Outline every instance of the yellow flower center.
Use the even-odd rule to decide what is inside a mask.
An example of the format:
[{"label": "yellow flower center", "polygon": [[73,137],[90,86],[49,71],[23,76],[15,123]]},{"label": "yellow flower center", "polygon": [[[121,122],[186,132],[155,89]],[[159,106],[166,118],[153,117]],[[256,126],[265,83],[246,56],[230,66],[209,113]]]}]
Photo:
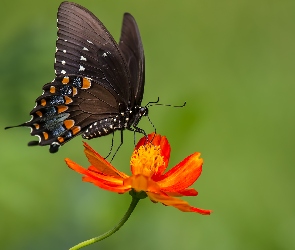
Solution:
[{"label": "yellow flower center", "polygon": [[159,167],[163,166],[165,164],[163,158],[161,154],[161,150],[160,146],[155,146],[150,143],[147,144],[142,146],[141,146],[136,150],[133,153],[130,162],[131,167],[132,165],[132,169],[133,175],[136,175],[141,174],[145,176],[150,177],[156,172],[157,172]]}]

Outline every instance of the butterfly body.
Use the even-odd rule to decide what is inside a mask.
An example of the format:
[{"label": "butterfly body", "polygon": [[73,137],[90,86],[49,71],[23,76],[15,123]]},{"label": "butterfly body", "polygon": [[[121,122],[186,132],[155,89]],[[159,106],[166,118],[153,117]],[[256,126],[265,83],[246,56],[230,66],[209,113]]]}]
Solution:
[{"label": "butterfly body", "polygon": [[26,126],[31,128],[31,135],[39,136],[39,142],[29,145],[49,145],[51,154],[58,151],[59,147],[81,133],[84,139],[90,139],[107,135],[117,130],[122,130],[126,129],[142,133],[146,133],[137,126],[142,116],[147,115],[147,107],[141,107],[144,88],[144,52],[138,28],[134,19],[129,13],[124,14],[120,43],[117,44],[106,28],[89,10],[75,3],[63,2],[59,8],[57,17],[58,37],[56,44],[55,63],[55,79],[51,82],[44,85],[42,95],[36,99],[36,106],[30,113],[33,119],[17,126]]}]

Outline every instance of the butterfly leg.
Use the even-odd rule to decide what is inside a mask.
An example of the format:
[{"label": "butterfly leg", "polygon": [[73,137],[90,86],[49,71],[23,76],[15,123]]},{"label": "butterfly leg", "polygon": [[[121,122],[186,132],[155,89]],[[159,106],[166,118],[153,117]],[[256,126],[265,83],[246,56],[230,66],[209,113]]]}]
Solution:
[{"label": "butterfly leg", "polygon": [[128,129],[134,132],[134,145],[136,145],[135,133],[138,132],[136,133],[140,133],[144,135],[146,139],[146,142],[150,141],[148,140],[148,136],[144,130],[136,126],[133,126],[133,128],[130,128]]},{"label": "butterfly leg", "polygon": [[136,132],[137,131],[133,130],[134,136],[134,148],[136,145]]},{"label": "butterfly leg", "polygon": [[[109,162],[113,162],[112,161],[120,148],[122,146],[123,142],[123,130],[120,130],[121,134],[121,140],[120,144],[116,150],[113,156],[112,157],[111,161]],[[112,147],[113,145],[113,139],[112,141]],[[109,155],[107,157],[111,154],[109,152]],[[113,134],[114,136],[114,131]]]},{"label": "butterfly leg", "polygon": [[156,128],[149,117],[148,115],[147,117],[154,130],[155,135],[156,133]]},{"label": "butterfly leg", "polygon": [[112,151],[114,142],[114,130],[112,133],[112,138],[111,145],[108,155],[103,159],[107,159],[110,155]]}]

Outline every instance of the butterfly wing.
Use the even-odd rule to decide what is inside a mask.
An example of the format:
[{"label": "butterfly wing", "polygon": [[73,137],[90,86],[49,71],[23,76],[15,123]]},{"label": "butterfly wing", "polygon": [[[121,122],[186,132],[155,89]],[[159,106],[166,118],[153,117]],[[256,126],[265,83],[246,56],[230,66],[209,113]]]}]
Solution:
[{"label": "butterfly wing", "polygon": [[128,68],[120,51],[116,42],[104,25],[87,9],[77,4],[68,2],[64,2],[59,6],[57,17],[58,34],[58,39],[56,43],[55,66],[55,71],[57,76],[64,75],[78,75],[96,80],[98,84],[103,86],[116,95],[119,101],[126,104],[130,98],[130,92],[129,73]]},{"label": "butterfly wing", "polygon": [[141,39],[139,30],[136,22],[132,15],[126,12],[124,15],[119,46],[120,49],[124,56],[130,72],[131,80],[132,91],[135,98],[135,105],[140,106],[142,101],[144,89],[145,75],[145,62],[144,51]]},{"label": "butterfly wing", "polygon": [[32,120],[21,125],[31,127],[31,135],[37,135],[40,139],[39,146],[51,145],[50,151],[55,153],[58,147],[82,132],[91,124],[97,121],[111,117],[112,117],[118,113],[118,103],[114,96],[105,88],[89,78],[73,76],[56,77],[54,81],[43,86],[43,94],[36,99],[36,106],[31,112]]},{"label": "butterfly wing", "polygon": [[83,7],[74,3],[62,2],[58,10],[58,38],[56,44],[55,65],[54,63],[56,78],[50,83],[44,85],[42,95],[36,99],[36,106],[31,112],[32,120],[17,126],[26,126],[31,127],[31,135],[35,135],[39,137],[39,142],[32,142],[28,145],[50,145],[50,152],[56,152],[59,147],[77,135],[87,130],[91,124],[104,119],[99,128],[109,133],[102,125],[108,124],[122,112],[126,111],[130,96],[131,91],[130,82],[130,75],[128,67],[122,54],[113,38],[101,22],[89,11]]}]

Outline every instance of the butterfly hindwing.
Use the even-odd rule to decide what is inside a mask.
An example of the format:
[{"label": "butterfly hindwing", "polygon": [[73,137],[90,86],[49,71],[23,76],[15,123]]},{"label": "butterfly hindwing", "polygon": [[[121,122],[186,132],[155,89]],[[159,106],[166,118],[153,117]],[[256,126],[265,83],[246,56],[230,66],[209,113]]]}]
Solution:
[{"label": "butterfly hindwing", "polygon": [[73,76],[67,76],[63,77],[58,77],[52,82],[43,86],[44,93],[36,99],[36,107],[31,111],[32,119],[24,125],[32,128],[31,134],[39,136],[40,140],[40,145],[49,145],[54,142],[62,145],[70,139],[86,130],[87,126],[97,121],[118,115],[118,105],[114,96],[105,88],[89,78]]}]

